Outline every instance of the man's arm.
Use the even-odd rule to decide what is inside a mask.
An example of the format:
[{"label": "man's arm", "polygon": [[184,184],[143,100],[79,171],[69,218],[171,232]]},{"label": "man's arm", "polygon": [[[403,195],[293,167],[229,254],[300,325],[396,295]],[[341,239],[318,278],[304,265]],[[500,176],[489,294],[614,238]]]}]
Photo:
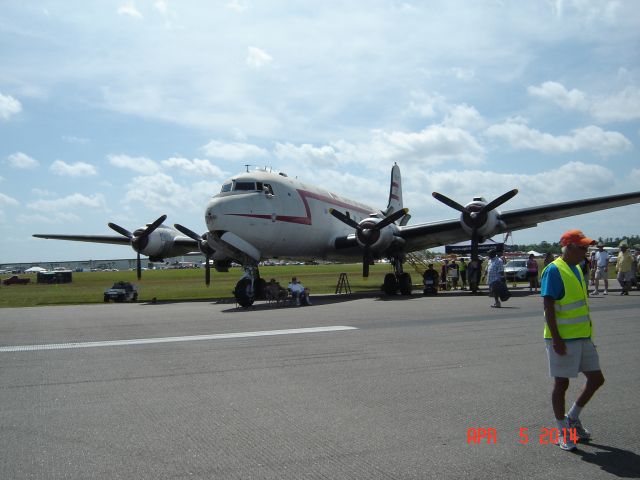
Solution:
[{"label": "man's arm", "polygon": [[561,337],[558,330],[555,314],[555,300],[549,296],[543,296],[545,320],[546,321],[552,336],[552,345],[555,352],[561,356],[566,354],[566,347],[565,343]]}]

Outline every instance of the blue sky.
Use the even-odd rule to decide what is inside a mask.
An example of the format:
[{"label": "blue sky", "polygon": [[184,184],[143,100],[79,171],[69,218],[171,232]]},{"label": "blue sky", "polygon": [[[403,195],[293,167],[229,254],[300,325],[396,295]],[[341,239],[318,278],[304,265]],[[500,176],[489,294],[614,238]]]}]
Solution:
[{"label": "blue sky", "polygon": [[[515,187],[521,191],[504,209],[640,190],[640,3],[635,1],[407,1],[325,2],[224,0],[5,1],[0,10],[0,263],[133,257],[131,248],[33,239],[31,233],[112,234],[106,223],[112,221],[132,230],[166,213],[170,224],[179,223],[204,232],[204,206],[225,178],[244,170],[244,164],[272,167],[341,194],[383,208],[387,201],[390,167],[397,161],[403,173],[404,201],[416,223],[456,217],[455,213],[430,197],[435,190],[464,203],[479,194],[489,199]],[[632,206],[548,223],[513,234],[518,243],[556,240],[567,228],[582,228],[590,237],[638,234],[639,206]]]}]

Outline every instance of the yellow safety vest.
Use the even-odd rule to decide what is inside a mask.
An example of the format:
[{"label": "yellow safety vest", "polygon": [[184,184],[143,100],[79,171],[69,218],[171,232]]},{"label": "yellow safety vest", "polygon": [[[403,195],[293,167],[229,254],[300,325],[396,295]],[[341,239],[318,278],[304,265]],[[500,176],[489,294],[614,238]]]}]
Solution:
[{"label": "yellow safety vest", "polygon": [[[580,268],[578,268],[579,280],[567,263],[560,257],[552,262],[559,270],[564,287],[565,293],[564,297],[555,301],[555,314],[557,326],[562,339],[588,338],[592,336],[592,326],[589,313],[587,288]],[[545,321],[544,338],[552,338],[550,330],[547,323]]]}]

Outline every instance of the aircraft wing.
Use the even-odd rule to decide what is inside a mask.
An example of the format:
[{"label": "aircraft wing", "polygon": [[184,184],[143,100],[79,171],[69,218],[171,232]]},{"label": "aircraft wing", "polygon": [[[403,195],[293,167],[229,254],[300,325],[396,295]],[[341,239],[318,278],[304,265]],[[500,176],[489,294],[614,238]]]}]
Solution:
[{"label": "aircraft wing", "polygon": [[[623,194],[550,204],[506,211],[499,214],[499,223],[491,235],[533,227],[542,222],[618,207],[640,202],[640,191]],[[405,251],[410,252],[468,240],[470,236],[462,227],[459,219],[452,219],[443,221],[399,227],[399,236],[406,241]]]},{"label": "aircraft wing", "polygon": [[[33,237],[48,239],[52,239],[83,242],[112,244],[123,245],[130,245],[131,242],[129,238],[121,235],[75,235],[53,234],[34,234]],[[187,237],[182,236],[178,236],[173,239],[173,245],[177,247],[182,247],[192,249],[194,252],[199,253],[199,247],[196,241]]]},{"label": "aircraft wing", "polygon": [[48,234],[34,234],[33,237],[48,239],[52,239],[96,243],[100,243],[124,245],[130,245],[130,238],[120,235],[70,235]]}]

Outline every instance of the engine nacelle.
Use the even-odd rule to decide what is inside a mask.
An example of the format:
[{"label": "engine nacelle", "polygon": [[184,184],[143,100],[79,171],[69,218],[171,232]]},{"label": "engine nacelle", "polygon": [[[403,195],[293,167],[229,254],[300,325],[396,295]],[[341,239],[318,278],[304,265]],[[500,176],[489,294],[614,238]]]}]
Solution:
[{"label": "engine nacelle", "polygon": [[500,224],[498,211],[492,210],[488,212],[479,213],[484,206],[488,203],[482,199],[473,199],[475,200],[469,203],[465,207],[470,213],[462,213],[460,217],[460,222],[464,231],[471,235],[473,230],[474,224],[477,226],[477,231],[480,237],[484,238],[488,238],[495,234]]},{"label": "engine nacelle", "polygon": [[356,239],[359,245],[363,248],[368,245],[371,251],[375,254],[382,253],[390,247],[394,239],[394,234],[397,230],[397,227],[393,224],[388,225],[379,230],[373,229],[374,226],[382,220],[382,219],[375,217],[370,217],[363,220],[358,225],[362,228],[356,232]]}]

